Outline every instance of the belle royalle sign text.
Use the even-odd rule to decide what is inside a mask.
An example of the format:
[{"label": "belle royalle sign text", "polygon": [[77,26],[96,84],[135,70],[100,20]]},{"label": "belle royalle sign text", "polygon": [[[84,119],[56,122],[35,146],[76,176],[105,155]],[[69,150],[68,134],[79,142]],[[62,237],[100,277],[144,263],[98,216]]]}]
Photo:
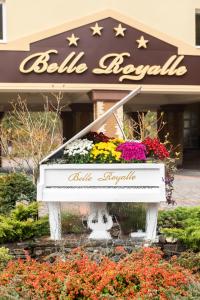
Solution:
[{"label": "belle royalle sign text", "polygon": [[109,53],[101,57],[97,63],[97,67],[90,70],[88,68],[88,64],[84,62],[85,52],[81,52],[77,53],[73,51],[60,63],[51,61],[59,56],[58,50],[52,49],[47,51],[34,53],[24,59],[21,63],[19,67],[20,72],[25,74],[32,73],[41,74],[45,73],[52,74],[61,74],[65,73],[70,75],[74,73],[77,74],[82,74],[88,71],[92,72],[93,74],[102,75],[102,74],[107,75],[113,74],[118,76],[118,82],[123,82],[123,80],[138,81],[148,76],[182,76],[187,73],[187,69],[185,65],[182,64],[184,57],[183,55],[173,55],[167,58],[163,65],[156,65],[144,64],[137,65],[137,62],[131,63],[127,63],[127,57],[133,61],[134,59],[129,52],[113,53]]}]

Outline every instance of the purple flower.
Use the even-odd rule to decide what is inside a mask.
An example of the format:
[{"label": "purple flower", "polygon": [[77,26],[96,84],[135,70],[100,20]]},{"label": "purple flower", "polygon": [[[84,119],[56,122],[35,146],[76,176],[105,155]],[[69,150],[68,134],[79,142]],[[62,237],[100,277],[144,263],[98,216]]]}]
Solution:
[{"label": "purple flower", "polygon": [[122,152],[121,157],[123,159],[127,161],[136,160],[146,160],[146,148],[144,144],[137,142],[126,142],[119,145],[116,150]]}]

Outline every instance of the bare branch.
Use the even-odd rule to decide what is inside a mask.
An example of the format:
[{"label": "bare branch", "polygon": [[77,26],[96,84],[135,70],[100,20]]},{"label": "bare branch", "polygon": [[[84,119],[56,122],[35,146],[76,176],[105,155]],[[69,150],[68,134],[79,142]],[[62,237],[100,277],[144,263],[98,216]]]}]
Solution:
[{"label": "bare branch", "polygon": [[30,112],[26,99],[23,99],[19,94],[16,100],[11,102],[12,109],[7,113],[7,117],[9,128],[4,125],[0,126],[0,132],[1,134],[0,141],[3,154],[9,163],[11,167],[19,168],[25,171],[29,171],[32,173],[34,182],[36,182],[38,174],[39,162],[48,154],[62,143],[62,137],[60,123],[60,115],[62,107],[61,104],[63,97],[62,93],[53,93],[53,100],[50,101],[48,95],[43,95],[44,103],[44,107],[42,112]]}]

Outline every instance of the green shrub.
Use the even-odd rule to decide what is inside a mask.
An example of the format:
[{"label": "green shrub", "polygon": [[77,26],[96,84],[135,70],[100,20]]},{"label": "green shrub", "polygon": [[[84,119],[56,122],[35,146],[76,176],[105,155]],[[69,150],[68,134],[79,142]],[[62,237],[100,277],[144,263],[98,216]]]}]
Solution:
[{"label": "green shrub", "polygon": [[20,241],[49,234],[49,228],[48,217],[44,217],[37,220],[37,213],[38,205],[35,201],[27,206],[20,204],[13,210],[12,210],[8,216],[0,215],[0,243],[3,243],[16,241]]},{"label": "green shrub", "polygon": [[183,267],[189,269],[193,271],[193,273],[200,273],[200,252],[196,253],[195,253],[191,251],[185,251],[187,252],[182,252],[180,256],[177,257],[177,262]]},{"label": "green shrub", "polygon": [[9,249],[4,247],[0,247],[0,271],[4,269],[3,268],[7,265],[8,261],[12,259],[12,257],[9,253]]},{"label": "green shrub", "polygon": [[178,295],[174,295],[173,293],[169,293],[170,300],[199,300],[200,298],[200,282],[196,280],[196,281],[193,280],[191,284],[188,286],[187,295],[188,296]]},{"label": "green shrub", "polygon": [[146,215],[146,211],[145,206],[141,204],[129,203],[109,203],[108,206],[109,211],[111,215],[115,216],[120,224],[123,233],[125,234],[129,234],[130,232],[134,232],[138,230],[145,230]]},{"label": "green shrub", "polygon": [[176,238],[189,248],[196,250],[200,250],[200,207],[187,208],[185,207],[180,207],[173,210],[167,211],[163,211],[159,212],[158,224],[159,230],[162,233],[166,236]]},{"label": "green shrub", "polygon": [[62,232],[63,234],[72,233],[84,233],[86,230],[83,225],[82,220],[80,215],[75,215],[68,213],[62,213],[61,216],[62,228]]},{"label": "green shrub", "polygon": [[36,199],[36,188],[35,186],[30,179],[26,175],[19,173],[14,173],[10,174],[1,174],[0,177],[0,213],[7,213],[12,209],[15,207],[16,202],[21,200],[25,200],[28,202],[30,202]]},{"label": "green shrub", "polygon": [[38,203],[36,202],[32,202],[32,203],[28,205],[18,204],[16,208],[11,211],[10,214],[11,218],[12,218],[19,221],[24,221],[30,218],[33,218],[31,219],[36,220],[38,216]]}]

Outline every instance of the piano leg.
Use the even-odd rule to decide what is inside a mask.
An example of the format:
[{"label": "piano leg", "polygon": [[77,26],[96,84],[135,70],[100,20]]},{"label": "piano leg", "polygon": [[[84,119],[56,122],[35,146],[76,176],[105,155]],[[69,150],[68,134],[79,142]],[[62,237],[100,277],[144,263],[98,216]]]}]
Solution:
[{"label": "piano leg", "polygon": [[58,202],[48,202],[49,218],[50,229],[51,239],[56,241],[57,240],[61,240],[61,214],[60,203]]},{"label": "piano leg", "polygon": [[159,204],[157,203],[149,203],[148,205],[147,203],[146,220],[146,240],[152,241],[152,242],[156,241],[156,236],[157,224],[158,208]]}]

